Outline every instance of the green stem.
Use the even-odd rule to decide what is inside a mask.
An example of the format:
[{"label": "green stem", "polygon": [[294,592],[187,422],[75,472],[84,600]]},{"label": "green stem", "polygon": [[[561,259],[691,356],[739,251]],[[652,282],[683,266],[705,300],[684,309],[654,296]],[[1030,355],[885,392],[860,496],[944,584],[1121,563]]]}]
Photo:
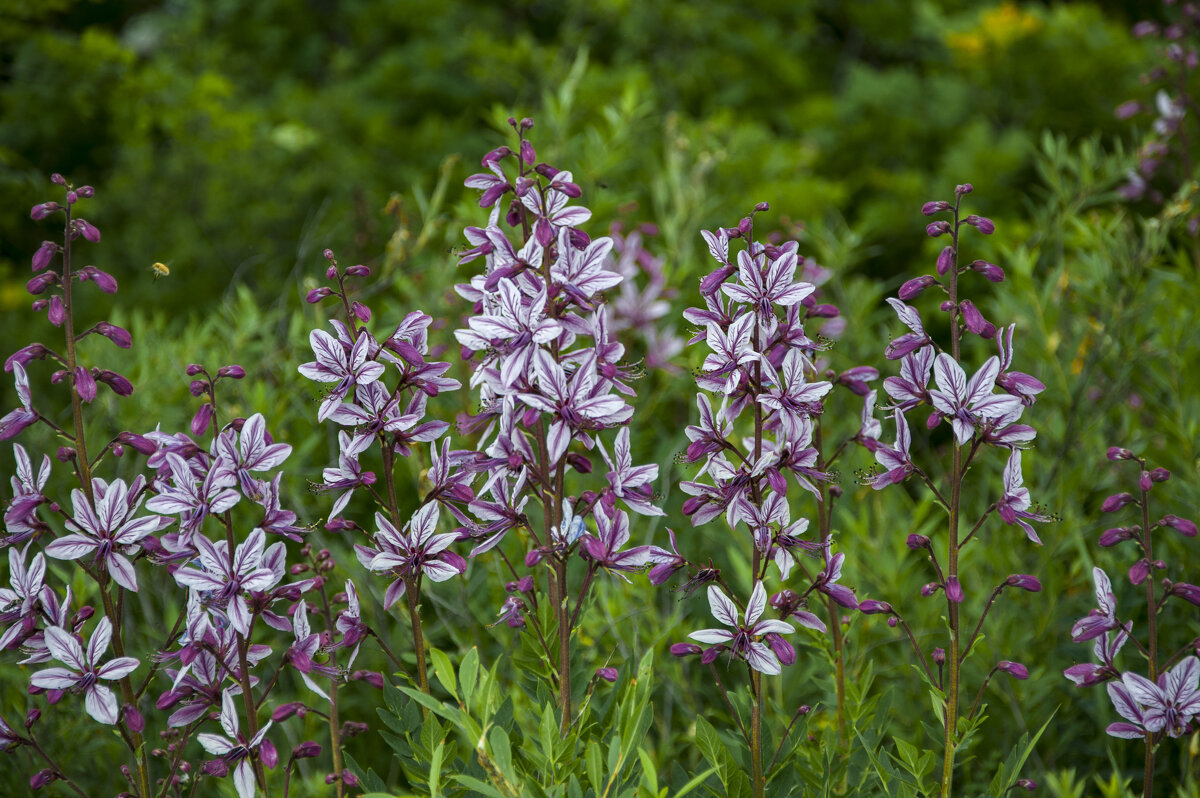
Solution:
[{"label": "green stem", "polygon": [[761,726],[763,703],[761,688],[761,674],[751,668],[751,684],[753,695],[750,720],[751,744],[752,782],[755,798],[760,798],[764,797],[765,782],[762,764],[762,747]]}]

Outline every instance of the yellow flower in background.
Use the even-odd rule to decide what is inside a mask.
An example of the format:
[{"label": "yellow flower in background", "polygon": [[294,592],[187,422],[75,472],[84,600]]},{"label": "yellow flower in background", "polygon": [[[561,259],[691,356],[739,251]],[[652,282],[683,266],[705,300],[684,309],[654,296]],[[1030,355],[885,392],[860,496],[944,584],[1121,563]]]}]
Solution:
[{"label": "yellow flower in background", "polygon": [[1033,33],[1041,27],[1041,20],[1035,15],[1023,10],[1013,2],[1004,2],[983,12],[976,27],[970,30],[948,34],[946,38],[947,44],[958,56],[967,59],[978,57],[990,51],[995,52],[1007,50],[1013,43]]}]

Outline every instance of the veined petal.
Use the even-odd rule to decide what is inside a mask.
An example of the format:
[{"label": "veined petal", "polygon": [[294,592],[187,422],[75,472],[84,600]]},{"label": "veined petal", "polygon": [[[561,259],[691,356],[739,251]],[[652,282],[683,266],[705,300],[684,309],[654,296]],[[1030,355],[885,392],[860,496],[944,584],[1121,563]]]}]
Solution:
[{"label": "veined petal", "polygon": [[80,675],[76,672],[67,668],[55,667],[33,673],[30,677],[30,683],[34,686],[46,689],[66,690],[74,686],[80,680]]},{"label": "veined petal", "polygon": [[112,690],[102,685],[94,684],[87,689],[85,697],[85,704],[88,714],[97,721],[103,724],[112,725],[117,722],[118,714],[118,703],[115,695]]},{"label": "veined petal", "polygon": [[726,596],[716,585],[710,585],[707,591],[712,614],[716,619],[727,626],[738,627],[737,608],[733,601]]},{"label": "veined petal", "polygon": [[688,637],[703,643],[712,644],[725,643],[732,639],[734,634],[726,630],[714,629],[703,629],[689,634]]},{"label": "veined petal", "polygon": [[197,736],[197,740],[205,751],[215,756],[222,756],[226,754],[235,747],[231,741],[219,735],[211,733],[202,733]]},{"label": "veined petal", "polygon": [[72,634],[57,626],[50,626],[44,630],[44,642],[52,657],[76,671],[84,671],[88,668],[83,649],[79,642]]},{"label": "veined petal", "polygon": [[138,667],[139,662],[136,658],[130,657],[119,657],[108,662],[97,671],[97,676],[107,680],[114,680],[122,678],[130,673]]}]

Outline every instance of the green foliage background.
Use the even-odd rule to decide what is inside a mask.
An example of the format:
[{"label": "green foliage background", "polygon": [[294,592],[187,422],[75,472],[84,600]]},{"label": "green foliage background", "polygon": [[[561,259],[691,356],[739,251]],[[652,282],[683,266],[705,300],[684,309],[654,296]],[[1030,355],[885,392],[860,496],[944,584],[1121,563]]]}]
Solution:
[{"label": "green foliage background", "polygon": [[[1163,510],[1187,515],[1200,506],[1197,274],[1176,213],[1122,205],[1114,194],[1143,131],[1113,118],[1114,106],[1142,93],[1137,76],[1154,61],[1153,48],[1127,33],[1143,4],[910,2],[540,0],[510,3],[283,0],[148,3],[10,0],[0,30],[0,328],[7,354],[50,329],[27,311],[28,259],[51,228],[28,221],[27,207],[53,197],[46,175],[53,170],[98,188],[85,213],[105,234],[88,255],[122,282],[118,310],[93,312],[133,330],[135,349],[102,356],[138,386],[132,401],[102,400],[113,429],[184,429],[193,409],[183,372],[187,362],[244,364],[250,377],[222,398],[230,415],[264,411],[270,430],[294,446],[285,503],[315,524],[329,506],[303,489],[336,454],[332,432],[314,425],[316,392],[294,370],[309,357],[306,332],[325,318],[300,300],[324,270],[321,249],[373,266],[370,305],[385,320],[419,307],[455,326],[463,310],[449,293],[462,227],[486,218],[462,183],[483,152],[505,142],[507,116],[533,116],[539,156],[575,173],[599,235],[609,219],[659,226],[651,245],[677,290],[676,313],[694,302],[695,280],[707,270],[698,230],[734,223],[759,200],[772,203],[764,225],[802,234],[802,251],[837,272],[827,291],[847,316],[848,332],[836,347],[843,363],[877,363],[895,324],[883,301],[907,277],[928,270],[939,247],[924,236],[920,205],[971,181],[970,209],[996,219],[997,235],[965,246],[1006,268],[1009,280],[977,301],[989,320],[1018,323],[1017,364],[1049,386],[1029,416],[1041,432],[1024,468],[1032,494],[1062,516],[1034,550],[1013,529],[995,529],[966,566],[998,579],[1012,572],[1039,574],[1044,592],[999,605],[974,669],[1006,656],[1030,665],[1030,681],[994,683],[987,726],[965,760],[966,783],[985,785],[1020,731],[1035,732],[1059,708],[1025,771],[1057,796],[1137,777],[1141,748],[1102,735],[1113,713],[1102,690],[1072,691],[1060,671],[1091,654],[1069,640],[1068,628],[1091,607],[1090,568],[1096,561],[1118,574],[1121,555],[1096,549],[1100,501],[1119,485],[1102,452],[1122,444],[1173,470]],[[675,789],[702,768],[693,717],[723,718],[700,676],[666,656],[666,646],[704,622],[705,606],[639,583],[601,589],[582,643],[632,673],[646,648],[656,649],[655,724],[644,744]],[[939,520],[920,494],[862,489],[849,476],[864,460],[842,466],[847,498],[836,519],[849,582],[863,597],[914,597],[928,576],[904,546],[905,536]],[[920,730],[929,702],[894,631],[861,616],[852,621],[849,674],[862,692],[864,727],[938,749]],[[670,432],[637,438],[634,460],[660,463],[668,518],[635,530],[635,538],[664,545],[667,525],[728,562],[730,545],[717,531],[690,531],[675,484],[688,473],[672,463],[693,406],[686,369],[698,362],[690,351],[679,359],[683,374],[651,373],[641,385],[636,425]],[[514,643],[511,632],[487,629],[500,600],[501,575],[476,567],[467,580],[430,591],[435,644],[456,659],[474,645],[487,667]],[[813,637],[785,686],[787,701],[827,706],[832,698],[822,639]],[[1181,786],[1198,765],[1186,745],[1163,748],[1161,776]],[[388,750],[374,733],[351,742],[352,756],[388,776]],[[1170,541],[1172,578],[1196,582],[1195,543]],[[830,716],[818,710],[808,723],[813,743],[796,761],[820,763]],[[376,724],[374,694],[364,688],[347,696],[343,715]],[[147,626],[175,613],[175,596],[142,594]],[[22,706],[23,681],[0,676],[2,706]],[[918,629],[938,628],[936,608],[912,602]],[[0,793],[21,794],[24,776],[5,766]],[[468,407],[465,393],[438,399],[443,418]],[[356,577],[349,542],[323,538]],[[80,744],[98,757],[111,741],[92,737]],[[873,702],[886,692],[893,712],[877,718]],[[314,766],[304,787],[320,795],[324,785]],[[155,261],[170,265],[170,278],[151,280]],[[843,409],[848,434],[857,426],[857,407]],[[59,718],[63,747],[77,729]],[[414,507],[421,462],[413,462]],[[6,382],[3,409],[16,401]]]}]

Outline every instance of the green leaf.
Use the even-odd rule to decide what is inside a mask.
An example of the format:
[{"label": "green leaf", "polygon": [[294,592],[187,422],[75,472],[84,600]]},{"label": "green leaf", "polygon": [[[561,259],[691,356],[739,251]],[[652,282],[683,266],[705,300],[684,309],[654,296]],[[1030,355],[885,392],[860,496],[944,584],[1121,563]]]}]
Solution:
[{"label": "green leaf", "polygon": [[513,775],[511,745],[508,733],[502,727],[493,727],[490,731],[488,736],[491,758],[503,776],[508,780]]},{"label": "green leaf", "polygon": [[1022,769],[1036,744],[1057,713],[1059,707],[1056,707],[1047,720],[1031,739],[1028,733],[1023,734],[999,768],[989,787],[989,793],[994,796],[1004,796],[1014,786],[1020,775]]},{"label": "green leaf", "polygon": [[459,668],[459,683],[461,687],[462,702],[469,709],[477,681],[479,665],[479,653],[477,647],[471,647],[464,656]]},{"label": "green leaf", "polygon": [[460,774],[451,774],[450,779],[466,787],[475,793],[490,796],[493,798],[505,798],[503,794],[493,786],[476,778]]},{"label": "green leaf", "polygon": [[601,795],[602,791],[601,787],[603,774],[602,755],[600,745],[596,740],[591,740],[588,744],[586,752],[586,762],[588,778],[593,790],[596,795]]},{"label": "green leaf", "polygon": [[430,655],[435,671],[435,675],[444,688],[457,700],[458,696],[455,674],[451,661],[447,655],[439,649],[431,648]]},{"label": "green leaf", "polygon": [[429,785],[431,798],[436,798],[439,793],[442,761],[445,750],[445,744],[444,740],[438,743],[434,750],[430,761],[429,774]]}]

